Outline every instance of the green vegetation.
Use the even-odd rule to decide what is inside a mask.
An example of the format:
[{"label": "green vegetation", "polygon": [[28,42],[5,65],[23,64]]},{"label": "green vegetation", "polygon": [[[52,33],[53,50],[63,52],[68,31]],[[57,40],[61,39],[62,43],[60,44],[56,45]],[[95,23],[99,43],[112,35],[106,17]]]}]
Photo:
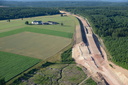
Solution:
[{"label": "green vegetation", "polygon": [[0,85],[5,85],[5,80],[1,75],[0,78]]},{"label": "green vegetation", "polygon": [[128,19],[128,8],[126,7],[94,7],[96,8],[92,7],[85,7],[81,8],[81,7],[79,8],[65,8],[65,10],[70,11],[74,13],[79,14],[87,18],[91,24],[92,27],[93,25],[93,29],[97,35],[98,34],[104,41],[105,45],[107,48],[107,49],[110,53],[112,57],[111,60],[118,65],[124,68],[128,69],[128,64],[127,66],[128,60],[128,49],[127,51],[128,43],[128,23],[127,25]]},{"label": "green vegetation", "polygon": [[[20,83],[24,78],[26,80],[30,78],[34,73],[32,74],[27,73],[27,71],[30,67],[34,68],[33,66],[39,62],[40,62],[38,59],[42,59],[45,60],[41,62],[48,61],[52,61],[52,56],[54,55],[71,43],[71,39],[74,31],[74,29],[77,23],[75,22],[78,22],[76,18],[72,16],[68,16],[60,17],[60,15],[54,15],[52,16],[44,16],[28,18],[16,19],[10,20],[10,22],[7,22],[7,20],[1,20],[0,23],[0,42],[1,42],[0,46],[0,50],[5,52],[6,56],[5,60],[8,59],[8,61],[3,61],[5,63],[0,62],[2,65],[0,64],[2,66],[4,66],[4,69],[0,67],[1,68],[0,71],[7,72],[2,70],[6,69],[10,69],[6,74],[1,72],[3,77],[5,77],[5,81],[10,83],[15,82],[13,85]],[[60,24],[56,25],[26,25],[25,22],[28,21],[29,23],[35,20],[40,21],[40,20],[44,22],[50,21],[54,21],[60,23],[64,23],[64,25],[62,27]],[[54,61],[55,60],[60,60],[60,56],[59,59],[55,59],[59,57],[54,57]],[[13,55],[12,58],[7,52]],[[13,78],[15,79],[10,82],[9,80]],[[34,58],[37,58],[37,63],[36,61]],[[16,56],[14,55],[18,54],[20,55]],[[40,64],[39,65],[35,67],[38,68]],[[8,67],[12,65],[13,65],[11,69],[11,67]],[[13,81],[16,79],[17,77],[17,80],[16,81]],[[2,55],[1,57],[4,59],[4,58]],[[28,56],[24,58],[23,56]],[[35,57],[33,58],[29,58],[30,57]],[[24,72],[25,71],[24,75],[22,72]],[[35,64],[34,61],[35,60],[36,63]],[[14,54],[11,53],[16,53]],[[31,59],[30,61],[28,60]]]},{"label": "green vegetation", "polygon": [[[13,81],[12,85],[23,85],[36,84],[47,85],[45,84],[50,85],[69,85],[71,84],[76,85],[82,82],[87,77],[80,67],[77,67],[76,64],[68,64],[73,61],[71,60],[70,62],[70,60],[67,62],[68,61],[50,62],[46,62],[43,64],[42,65],[40,68],[40,70],[34,70],[34,72],[33,71],[33,70],[29,72],[25,75],[22,77],[18,79],[14,82]],[[66,50],[62,53],[61,51],[62,54],[67,54],[66,59],[69,59],[71,58],[71,48],[70,48],[72,46],[69,46],[69,47],[64,49]],[[93,85],[94,81],[90,80],[93,82],[87,82],[88,84],[90,83],[90,85],[92,84]],[[61,55],[61,59],[62,57],[64,55]],[[34,73],[37,72],[35,73],[37,74],[32,74]],[[25,81],[23,82],[20,81]],[[26,80],[27,78],[27,82]]]},{"label": "green vegetation", "polygon": [[112,57],[112,61],[118,65],[120,65],[120,66],[125,68],[128,69],[128,64],[127,66],[128,60],[128,49],[127,51],[128,43],[128,37],[121,37],[117,38],[107,37],[104,39],[105,43],[105,44],[110,53]]},{"label": "green vegetation", "polygon": [[38,59],[36,59],[20,55],[9,53],[5,52],[1,52],[0,50],[0,75],[4,77],[5,77],[5,81],[7,81],[19,74],[25,70],[26,70],[39,62],[41,61]]},{"label": "green vegetation", "polygon": [[11,19],[23,18],[21,19],[28,17],[42,16],[46,15],[50,15],[59,14],[59,10],[51,8],[34,8],[30,7],[26,8],[25,7],[21,8],[22,7],[18,8],[13,8],[7,7],[5,8],[0,8],[0,13],[1,11],[0,16],[0,20]]},{"label": "green vegetation", "polygon": [[20,33],[13,35],[5,37],[0,38],[0,43],[1,41],[0,48],[1,46],[0,50],[2,51],[11,52],[9,53],[14,53],[22,55],[36,58],[44,60],[54,55],[62,49],[71,43],[71,39],[55,36],[54,36],[43,34],[28,32],[23,32],[21,33]]},{"label": "green vegetation", "polygon": [[[72,38],[72,35],[74,31],[75,25],[79,23],[76,22],[78,22],[76,18],[71,16],[68,16],[60,17],[60,15],[55,15],[53,16],[48,16],[28,18],[24,18],[24,20],[19,19],[15,20],[11,20],[11,22],[9,23],[4,20],[0,21],[0,33],[1,31],[0,35],[1,39],[0,40],[2,42],[0,45],[3,48],[0,48],[0,49],[4,51],[23,55],[37,58],[45,60],[43,59],[45,59],[52,56],[53,55],[65,47],[69,44],[70,44],[71,41],[72,40],[67,38]],[[64,24],[64,26],[56,25],[24,25],[25,21],[29,21],[30,22],[34,20],[43,20],[44,22],[49,21],[54,21],[59,23],[63,22]],[[55,44],[51,44],[51,42],[53,43]],[[17,43],[12,43],[15,42]],[[20,47],[20,51],[19,49]],[[6,25],[7,24],[9,25]],[[14,44],[16,45],[13,45]]]},{"label": "green vegetation", "polygon": [[[76,18],[72,16],[59,17],[61,16],[59,15],[54,15],[52,16],[42,16],[38,17],[26,18],[22,19],[24,20],[18,19],[14,19],[10,21],[12,22],[8,22],[5,20],[1,20],[0,23],[0,33],[9,31],[22,28],[27,28],[27,27],[31,28],[35,28],[46,29],[58,31],[63,32],[72,33],[74,32],[74,28],[75,28],[77,22],[78,22]],[[55,25],[26,25],[25,22],[28,21],[30,23],[35,20],[45,22],[50,21],[54,21],[59,23],[63,23],[65,25],[63,26],[59,25],[61,24]]]},{"label": "green vegetation", "polygon": [[24,23],[27,25],[30,23],[27,21]]},{"label": "green vegetation", "polygon": [[65,51],[61,54],[62,63],[70,63],[68,64],[73,63],[74,63],[74,59],[72,57],[72,48],[69,49]]},{"label": "green vegetation", "polygon": [[[67,0],[69,1],[65,0],[61,1],[57,0],[52,1],[54,0],[48,1],[26,1],[28,2],[24,1],[20,2],[22,1],[17,2],[19,1],[11,1],[7,0],[9,1],[3,0],[1,0],[0,3],[1,6],[17,7],[50,7],[48,8],[53,7],[59,7],[57,8],[62,7],[86,7],[90,6],[88,7],[92,6],[96,7],[97,6],[128,6],[128,3],[126,2],[114,3],[116,2],[110,2],[100,1],[102,0],[98,1],[100,0],[94,1],[96,0],[91,1],[93,0],[90,1],[80,0],[81,1],[77,0],[69,0],[71,1]],[[128,0],[124,0],[126,1]]]},{"label": "green vegetation", "polygon": [[82,71],[82,68],[78,67],[76,68],[81,71]]},{"label": "green vegetation", "polygon": [[97,85],[97,83],[93,80],[90,78],[86,80],[84,85]]},{"label": "green vegetation", "polygon": [[112,64],[109,64],[109,66],[112,66],[110,67],[114,68]]},{"label": "green vegetation", "polygon": [[55,63],[57,64],[51,64],[44,68],[36,72],[38,73],[36,74],[28,80],[28,82],[26,81],[21,83],[23,84],[20,85],[24,84],[22,85],[26,84],[30,84],[28,83],[31,82],[31,84],[35,84],[48,85],[69,85],[71,84],[76,85],[83,81],[86,77],[85,73],[81,70],[81,71],[76,68],[78,67],[74,64],[68,64],[70,65],[66,64],[59,64]]},{"label": "green vegetation", "polygon": [[63,37],[68,38],[72,38],[72,33],[69,33],[57,31],[45,29],[34,28],[30,27],[32,28],[28,27],[25,27],[27,28],[23,28],[10,31],[1,33],[0,36],[1,37],[9,36],[15,34],[16,34],[27,31],[29,32],[33,32],[38,33],[51,35]]},{"label": "green vegetation", "polygon": [[53,84],[51,85],[57,85],[58,84],[58,80],[61,76],[61,69],[62,69],[66,66],[68,65],[64,64],[53,64],[55,65],[51,65],[39,71],[37,75],[35,75],[34,79],[33,79],[35,84],[40,84],[49,85]]},{"label": "green vegetation", "polygon": [[[77,66],[74,64],[70,64],[69,66],[65,67],[62,71],[62,76],[60,80],[59,81],[59,85],[77,85],[83,81],[87,76],[86,75],[83,71],[84,70],[79,70]],[[90,85],[91,85],[91,84],[90,83]]]},{"label": "green vegetation", "polygon": [[[5,79],[6,82],[13,78],[14,77],[20,74],[17,78],[11,85],[18,85],[23,81],[25,81],[21,84],[29,84],[27,85],[34,84],[56,85],[59,84],[77,84],[81,82],[82,80],[86,78],[86,76],[82,70],[74,64],[74,60],[71,57],[71,46],[67,47],[65,47],[71,43],[71,39],[74,31],[74,28],[79,24],[76,18],[72,16],[65,16],[61,17],[60,15],[54,15],[56,16],[51,16],[28,18],[13,20],[9,21],[11,22],[7,22],[4,20],[0,21],[0,43],[1,41],[0,48],[1,51],[7,51],[5,52],[1,52],[2,62],[0,62],[0,67],[2,70],[0,69],[0,72]],[[63,23],[63,26],[59,25],[27,25],[26,26],[25,21],[31,22],[35,20],[42,20],[43,22],[48,21],[54,21],[59,23]],[[45,60],[41,62],[45,63],[41,66],[37,66],[36,69],[33,69],[22,74],[21,73],[25,71],[36,64],[42,60],[38,60],[41,59]],[[60,51],[60,54],[53,58],[58,58],[58,56],[61,58],[60,61],[53,62],[49,62],[52,58],[51,56],[55,55],[55,54]],[[33,59],[35,58],[39,58],[40,59]],[[30,57],[34,57],[34,58],[30,58]],[[46,62],[46,63],[43,62],[47,61]],[[69,50],[64,50],[67,49]],[[9,52],[11,53],[6,53]],[[16,54],[11,54],[14,53]]]}]

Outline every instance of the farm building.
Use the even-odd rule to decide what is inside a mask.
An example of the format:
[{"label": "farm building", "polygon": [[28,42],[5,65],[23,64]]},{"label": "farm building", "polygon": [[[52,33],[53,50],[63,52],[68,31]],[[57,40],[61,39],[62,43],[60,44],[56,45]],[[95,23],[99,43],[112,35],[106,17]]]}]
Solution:
[{"label": "farm building", "polygon": [[51,25],[60,24],[57,22],[49,21],[47,22],[37,21],[33,21],[32,24],[35,25]]},{"label": "farm building", "polygon": [[55,24],[60,24],[58,22],[48,21],[48,22],[50,25]]},{"label": "farm building", "polygon": [[32,24],[38,25],[42,25],[44,23],[41,21],[33,21]]},{"label": "farm building", "polygon": [[43,25],[49,25],[49,23],[48,22],[44,22]]}]

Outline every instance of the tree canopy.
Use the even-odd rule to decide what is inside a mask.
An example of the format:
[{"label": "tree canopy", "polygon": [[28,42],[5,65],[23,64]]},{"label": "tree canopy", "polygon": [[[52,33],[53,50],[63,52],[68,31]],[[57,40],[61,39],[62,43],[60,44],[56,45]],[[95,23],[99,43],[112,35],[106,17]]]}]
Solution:
[{"label": "tree canopy", "polygon": [[82,15],[82,16],[87,18],[91,24],[95,33],[99,35],[104,41],[105,45],[110,53],[112,57],[113,58],[111,60],[115,63],[127,69],[128,69],[128,8],[126,7],[74,7],[70,8],[60,8],[62,9],[73,13]]},{"label": "tree canopy", "polygon": [[59,14],[59,10],[58,10],[54,8],[39,8],[25,7],[24,8],[20,7],[11,8],[7,7],[1,7],[0,10],[0,20],[11,19],[23,18],[21,19],[28,17],[41,16],[46,15],[50,15]]}]

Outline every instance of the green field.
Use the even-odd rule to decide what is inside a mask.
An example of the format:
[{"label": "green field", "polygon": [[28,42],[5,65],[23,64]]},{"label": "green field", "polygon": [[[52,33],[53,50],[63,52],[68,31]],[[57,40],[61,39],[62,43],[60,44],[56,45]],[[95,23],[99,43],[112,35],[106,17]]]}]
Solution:
[{"label": "green field", "polygon": [[0,37],[4,37],[16,34],[27,31],[29,32],[33,32],[42,34],[46,34],[50,35],[63,37],[68,38],[72,38],[73,33],[72,35],[72,33],[63,32],[52,30],[46,29],[42,29],[30,27],[26,27],[24,28],[18,29],[5,32],[2,32],[0,35]]},{"label": "green field", "polygon": [[[52,16],[42,16],[38,17],[24,18],[23,20],[19,19],[15,19],[10,21],[12,22],[7,22],[7,20],[1,20],[0,23],[0,51],[5,53],[0,56],[0,61],[3,61],[1,62],[0,63],[0,74],[3,78],[4,76],[6,81],[7,81],[14,77],[25,70],[38,63],[39,62],[38,58],[39,59],[44,60],[51,57],[60,51],[71,43],[71,42],[75,27],[78,23],[77,19],[75,17],[71,16],[60,17],[60,15],[56,15]],[[50,21],[54,21],[59,23],[63,23],[65,25],[61,26],[60,24],[56,25],[26,25],[25,22],[27,21],[31,22],[35,20],[40,20],[44,22]],[[24,56],[28,56],[29,57],[24,57]],[[34,57],[35,58],[30,58],[30,57]],[[36,57],[37,59],[35,59]],[[11,55],[13,56],[10,56]],[[18,56],[15,56],[16,55]],[[22,56],[19,56],[20,55]],[[7,70],[8,69],[10,70]],[[6,70],[8,71],[5,71]]]},{"label": "green field", "polygon": [[[75,17],[71,16],[60,17],[60,15],[56,15],[52,16],[43,16],[39,17],[25,18],[23,20],[19,19],[14,19],[10,21],[12,22],[7,22],[7,20],[1,20],[0,23],[0,33],[3,32],[4,32],[8,31],[22,28],[27,27],[38,28],[43,29],[47,29],[59,31],[64,32],[73,33],[74,31],[75,25],[79,23]],[[54,21],[59,23],[63,23],[64,25],[65,26],[60,26],[60,24],[56,25],[25,25],[25,21],[27,21],[31,22],[35,20],[38,20],[36,21],[40,20],[44,22],[50,21]]]},{"label": "green field", "polygon": [[1,38],[0,39],[1,44],[0,45],[0,49],[1,51],[5,51],[8,52],[22,55],[26,56],[33,57],[45,60],[46,59],[52,56],[65,47],[71,43],[71,39],[67,38],[65,38],[54,36],[43,34],[34,33],[30,32],[23,32],[18,34],[17,34]]},{"label": "green field", "polygon": [[0,50],[0,75],[4,77],[5,77],[5,81],[7,81],[11,79],[13,77],[14,77],[20,73],[36,64],[41,60],[33,58],[28,57],[15,54],[5,52],[1,52]]},{"label": "green field", "polygon": [[[88,79],[87,75],[83,72],[82,68],[77,66],[74,62],[74,59],[73,61],[71,57],[72,53],[71,50],[71,46],[70,46],[66,48],[62,51],[61,57],[61,61],[57,62],[46,62],[42,65],[40,66],[40,70],[32,70],[25,75],[21,76],[22,80],[18,80],[18,78],[14,83],[13,81],[12,85],[33,85],[37,84],[42,85],[77,85],[79,84],[84,85],[88,84],[86,85],[96,85],[96,83],[90,78]],[[67,58],[64,58],[65,57]]]}]

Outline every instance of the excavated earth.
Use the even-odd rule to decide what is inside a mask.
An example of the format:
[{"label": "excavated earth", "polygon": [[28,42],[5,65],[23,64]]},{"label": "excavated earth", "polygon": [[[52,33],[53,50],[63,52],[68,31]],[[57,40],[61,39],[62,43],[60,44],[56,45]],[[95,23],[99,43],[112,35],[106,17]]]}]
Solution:
[{"label": "excavated earth", "polygon": [[[107,60],[107,56],[105,50],[103,48],[96,39],[96,37],[92,30],[92,28],[89,24],[88,21],[77,15],[72,15],[75,16],[79,21],[81,26],[76,26],[76,30],[74,38],[75,43],[73,48],[72,51],[72,57],[75,59],[76,63],[82,66],[88,71],[88,75],[92,77],[97,83],[97,84],[102,85],[128,85],[128,70],[122,68]],[[70,15],[72,14],[64,11],[60,11],[63,13],[67,13],[65,14]],[[109,64],[113,65],[113,69],[110,65]]]}]

